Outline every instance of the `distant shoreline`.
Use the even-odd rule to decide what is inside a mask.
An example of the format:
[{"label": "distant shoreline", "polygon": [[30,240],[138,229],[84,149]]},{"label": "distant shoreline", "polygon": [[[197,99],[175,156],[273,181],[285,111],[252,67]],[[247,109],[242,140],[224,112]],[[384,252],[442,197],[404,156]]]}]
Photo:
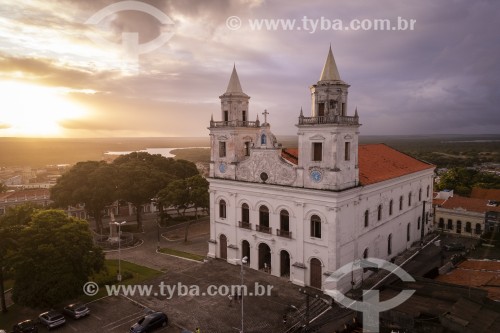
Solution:
[{"label": "distant shoreline", "polygon": [[193,149],[208,149],[211,147],[205,146],[203,147],[185,147],[163,148],[148,148],[140,150],[130,151],[109,151],[104,153],[104,155],[125,155],[134,152],[146,152],[150,154],[159,154],[167,158],[171,157],[175,157],[175,154],[170,153],[174,150]]}]

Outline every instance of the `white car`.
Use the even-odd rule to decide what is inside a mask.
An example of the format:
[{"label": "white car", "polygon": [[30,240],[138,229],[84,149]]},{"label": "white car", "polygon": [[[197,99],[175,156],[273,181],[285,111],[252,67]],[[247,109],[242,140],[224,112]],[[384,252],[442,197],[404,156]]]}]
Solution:
[{"label": "white car", "polygon": [[66,321],[64,316],[59,312],[55,311],[50,311],[40,314],[39,317],[40,323],[46,326],[49,330],[53,328],[58,327],[65,324]]}]

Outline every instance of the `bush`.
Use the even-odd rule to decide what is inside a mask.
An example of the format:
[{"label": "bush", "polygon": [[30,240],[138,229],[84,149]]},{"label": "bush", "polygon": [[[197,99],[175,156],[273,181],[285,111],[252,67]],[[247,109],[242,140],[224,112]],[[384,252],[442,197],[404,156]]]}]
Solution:
[{"label": "bush", "polygon": [[[101,274],[96,277],[94,281],[96,283],[100,286],[108,285],[112,285],[117,283],[117,276],[118,272],[115,273],[117,274],[110,274],[108,270],[105,273],[101,275]],[[122,282],[126,280],[131,279],[134,277],[133,273],[126,271],[122,271]]]}]

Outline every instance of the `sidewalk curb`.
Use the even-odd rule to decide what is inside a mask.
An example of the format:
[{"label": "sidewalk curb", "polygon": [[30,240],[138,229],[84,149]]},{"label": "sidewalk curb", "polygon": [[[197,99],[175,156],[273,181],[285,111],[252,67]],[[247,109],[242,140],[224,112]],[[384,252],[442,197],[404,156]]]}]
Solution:
[{"label": "sidewalk curb", "polygon": [[157,248],[156,253],[159,254],[169,256],[185,260],[198,263],[200,264],[204,264],[205,263],[204,261],[200,261],[187,258],[174,255],[160,252]]},{"label": "sidewalk curb", "polygon": [[139,244],[135,246],[132,247],[122,248],[119,250],[118,249],[114,250],[103,250],[103,253],[111,253],[116,252],[129,250],[137,248],[144,244],[144,240],[141,240]]}]

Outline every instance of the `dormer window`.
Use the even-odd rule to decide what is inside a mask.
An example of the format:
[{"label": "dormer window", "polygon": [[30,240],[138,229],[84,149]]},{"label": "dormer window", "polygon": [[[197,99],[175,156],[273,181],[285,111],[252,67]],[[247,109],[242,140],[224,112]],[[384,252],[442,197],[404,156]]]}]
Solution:
[{"label": "dormer window", "polygon": [[262,134],[261,137],[261,145],[266,145],[267,143],[267,138],[265,134]]}]

